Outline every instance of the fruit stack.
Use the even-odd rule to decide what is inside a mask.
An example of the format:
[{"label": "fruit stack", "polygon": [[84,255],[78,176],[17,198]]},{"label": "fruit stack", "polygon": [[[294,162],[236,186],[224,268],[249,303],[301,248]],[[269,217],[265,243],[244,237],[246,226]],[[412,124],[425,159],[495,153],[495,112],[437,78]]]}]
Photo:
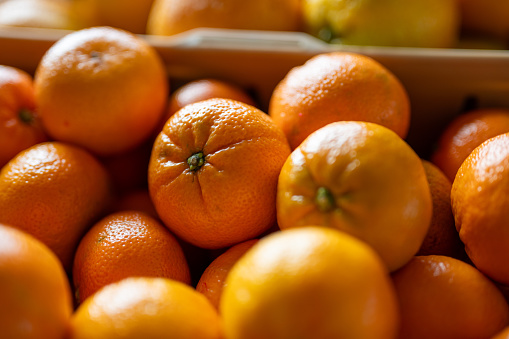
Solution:
[{"label": "fruit stack", "polygon": [[[389,69],[368,56],[344,51],[317,54],[288,72],[273,90],[266,109],[254,93],[228,80],[203,78],[175,85],[157,51],[133,28],[120,29],[105,21],[101,25],[70,32],[48,49],[32,74],[8,65],[0,66],[0,338],[215,338],[220,339],[277,338],[509,338],[509,233],[506,229],[509,185],[509,109],[502,107],[468,107],[448,122],[430,155],[419,154],[407,141],[413,115],[411,98],[401,80]],[[251,21],[230,11],[238,7],[253,13],[276,6],[270,14],[294,22],[291,9],[303,5],[306,16],[330,35],[347,37],[338,27],[321,21],[338,19],[315,16],[317,8],[332,10],[343,1],[293,1],[221,2],[225,17],[205,15],[207,0],[170,6],[170,1],[143,2],[161,17],[145,17],[154,33],[167,34],[192,28],[170,17],[185,19],[185,15],[170,12],[181,7],[186,14],[198,9],[191,21],[216,20],[230,28],[264,29],[237,25],[261,24],[266,19]],[[95,13],[109,2],[53,0],[68,9],[95,3],[86,13]],[[369,1],[359,1],[349,15],[365,17]],[[452,2],[438,0],[436,12],[445,12]],[[393,18],[390,5],[402,2],[387,1],[387,18]],[[5,0],[0,9],[13,5],[13,0]],[[284,30],[284,26],[270,26],[270,30]]]}]

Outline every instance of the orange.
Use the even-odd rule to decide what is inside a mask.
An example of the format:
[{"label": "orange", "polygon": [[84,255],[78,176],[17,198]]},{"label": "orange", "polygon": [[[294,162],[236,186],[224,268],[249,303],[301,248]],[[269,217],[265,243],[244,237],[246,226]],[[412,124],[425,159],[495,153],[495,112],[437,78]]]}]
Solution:
[{"label": "orange", "polygon": [[37,143],[43,142],[47,139],[43,130],[36,112],[36,107],[34,90],[31,76],[22,70],[12,67],[0,65],[0,168],[21,151]]},{"label": "orange", "polygon": [[106,286],[79,306],[72,319],[72,324],[69,339],[128,339],[149,338],[202,339],[223,339],[221,321],[216,311],[205,297],[189,286],[174,280],[163,278],[155,278],[139,277],[126,279]]},{"label": "orange", "polygon": [[506,226],[509,222],[507,211],[509,207],[509,132],[487,140],[475,149],[462,164],[453,183],[451,194],[452,207],[456,225],[460,238],[465,245],[466,253],[478,269],[496,281],[505,284],[509,284],[509,268],[507,264],[509,257],[509,231]]},{"label": "orange", "polygon": [[472,151],[483,142],[490,138],[509,131],[509,110],[501,108],[484,108],[470,111],[456,117],[445,129],[442,133],[439,139],[437,148],[433,153],[430,160],[441,169],[452,182],[459,168],[463,162]]},{"label": "orange", "polygon": [[277,1],[269,0],[195,0],[191,2],[178,0],[154,0],[153,6],[148,18],[147,33],[158,35],[172,35],[196,28],[206,27],[211,28],[239,29],[258,30],[289,31],[299,30],[301,23],[301,9],[300,0],[281,0]]},{"label": "orange", "polygon": [[43,125],[51,137],[57,140],[75,143],[99,155],[110,155],[124,152],[140,144],[150,136],[162,115],[166,104],[168,92],[168,83],[164,66],[156,51],[146,42],[139,37],[122,30],[106,27],[95,27],[74,32],[57,41],[44,55],[37,68],[35,76],[35,89],[39,112]]},{"label": "orange", "polygon": [[501,331],[494,336],[490,338],[492,339],[508,339],[509,337],[509,326],[507,326]]},{"label": "orange", "polygon": [[206,268],[196,286],[196,290],[206,296],[213,305],[214,307],[219,308],[219,303],[226,278],[233,265],[238,261],[240,257],[258,241],[258,239],[253,239],[238,244],[230,248],[211,262],[207,268]]},{"label": "orange", "polygon": [[111,196],[109,178],[106,171],[99,161],[88,152],[79,147],[57,142],[46,142],[31,147],[20,153],[0,170],[0,223],[8,224],[25,231],[44,243],[55,252],[67,270],[71,268],[75,249],[82,236],[106,208]]},{"label": "orange", "polygon": [[456,230],[451,204],[451,193],[452,183],[439,168],[427,160],[423,160],[423,164],[430,188],[433,206],[432,218],[428,232],[417,254],[420,255],[443,255],[453,257],[459,259],[465,259],[463,245]]},{"label": "orange", "polygon": [[149,215],[154,218],[158,219],[158,216],[149,194],[148,190],[144,189],[134,190],[120,195],[112,204],[110,211],[113,212],[118,212],[130,210],[134,210],[142,212]]},{"label": "orange", "polygon": [[408,132],[410,120],[410,105],[408,95],[404,87],[391,71],[370,57],[352,53],[340,52],[332,52],[317,55],[308,60],[305,64],[293,68],[279,83],[274,90],[269,105],[269,113],[288,138],[291,148],[295,149],[307,136],[321,127],[333,122],[351,120],[372,122],[380,124],[396,132],[400,137],[405,138]]},{"label": "orange", "polygon": [[73,280],[78,301],[81,302],[105,285],[130,277],[138,276],[171,278],[189,284],[190,280],[189,268],[179,243],[169,231],[154,218],[142,212],[132,211],[124,211],[108,215],[93,226],[82,239],[76,252],[73,269]]},{"label": "orange", "polygon": [[277,197],[277,216],[279,227],[283,229],[313,225],[329,226],[344,231],[368,243],[377,251],[391,271],[398,269],[411,259],[418,251],[428,230],[432,215],[432,200],[425,172],[421,160],[405,141],[388,128],[373,123],[344,121],[330,124],[312,133],[300,146],[295,149],[282,168],[279,179]]},{"label": "orange", "polygon": [[149,166],[148,175],[149,191],[159,216],[166,226],[178,236],[196,246],[212,249],[226,247],[256,237],[273,225],[276,219],[276,191],[279,172],[290,151],[288,144],[282,132],[272,121],[269,116],[252,106],[228,99],[211,99],[186,106],[171,117],[155,141]]},{"label": "orange", "polygon": [[288,338],[316,339],[343,338],[394,338],[398,327],[399,315],[395,293],[387,271],[379,256],[366,244],[347,234],[333,229],[314,226],[273,233],[263,238],[243,255],[233,267],[227,277],[220,303],[220,309],[224,322],[226,337],[232,339],[269,338],[273,339]]},{"label": "orange", "polygon": [[252,97],[242,88],[232,83],[214,79],[201,79],[193,81],[187,83],[173,92],[170,98],[165,121],[166,120],[177,111],[189,104],[208,99],[217,98],[222,98],[235,100],[254,106],[256,105]]},{"label": "orange", "polygon": [[458,1],[460,9],[462,28],[468,34],[475,34],[487,37],[496,37],[506,42],[509,37],[509,23],[507,19],[509,15],[509,2],[498,0],[460,0]]},{"label": "orange", "polygon": [[28,234],[0,223],[0,298],[1,302],[0,315],[1,338],[63,339],[70,321],[72,310],[71,291],[67,277],[57,257],[43,244]]},{"label": "orange", "polygon": [[436,339],[455,338],[470,339],[489,338],[509,324],[509,308],[502,294],[491,281],[471,265],[450,257],[430,255],[431,256],[416,256],[402,269],[394,273],[393,278],[397,293],[401,312],[401,325],[399,338],[404,339],[432,338]]}]

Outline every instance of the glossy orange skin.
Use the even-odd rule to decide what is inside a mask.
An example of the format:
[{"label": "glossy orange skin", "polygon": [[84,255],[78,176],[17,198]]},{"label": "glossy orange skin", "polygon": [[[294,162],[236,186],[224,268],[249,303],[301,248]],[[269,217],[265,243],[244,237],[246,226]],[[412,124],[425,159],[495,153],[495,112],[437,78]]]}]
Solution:
[{"label": "glossy orange skin", "polygon": [[494,336],[490,338],[493,339],[508,339],[509,337],[509,326],[508,326]]},{"label": "glossy orange skin", "polygon": [[[421,160],[415,152],[402,139],[389,129],[373,123],[347,121],[332,123],[314,132],[298,147],[292,153],[282,168],[278,183],[277,204],[277,216],[279,227],[283,229],[313,225],[327,226],[341,230],[360,238],[375,248],[391,272],[401,267],[419,250],[430,224],[432,213],[432,201],[429,187]],[[320,192],[324,189],[329,192],[329,206],[324,210],[320,198]]]},{"label": "glossy orange skin", "polygon": [[301,25],[301,15],[300,0],[245,0],[241,1],[231,0],[195,0],[191,2],[174,0],[155,0],[147,24],[147,34],[164,35],[172,35],[200,27],[216,28],[284,31],[298,31]]},{"label": "glossy orange skin", "polygon": [[[148,172],[149,191],[159,216],[166,226],[178,236],[196,246],[212,249],[226,247],[256,237],[275,223],[276,213],[276,189],[279,172],[290,151],[288,144],[283,134],[267,115],[252,106],[228,99],[211,99],[186,106],[171,117],[155,141]],[[203,152],[203,165],[193,171],[188,163],[193,155]]]},{"label": "glossy orange skin", "polygon": [[505,133],[487,140],[475,149],[462,164],[453,183],[451,194],[452,207],[456,226],[461,239],[465,245],[465,249],[469,257],[478,269],[496,281],[503,284],[509,284],[509,268],[507,264],[509,257],[509,232],[506,226],[509,221],[507,211],[509,204],[509,134]]},{"label": "glossy orange skin", "polygon": [[474,267],[459,260],[444,256],[416,256],[404,267],[392,275],[399,301],[402,319],[399,338],[406,339],[434,338],[438,339],[453,338],[489,338],[509,324],[509,308],[502,294],[492,282]]},{"label": "glossy orange skin", "polygon": [[291,148],[295,149],[309,134],[330,123],[338,121],[364,121],[378,123],[396,132],[400,137],[405,138],[408,132],[410,120],[410,104],[407,92],[401,83],[392,72],[376,61],[369,57],[357,54],[342,52],[332,52],[314,56],[303,65],[293,68],[277,86],[274,91],[269,104],[269,113],[277,125],[283,130],[289,141]]},{"label": "glossy orange skin", "polygon": [[102,219],[93,226],[82,239],[76,252],[73,269],[73,279],[78,301],[82,302],[105,285],[130,277],[138,276],[171,278],[189,284],[190,280],[189,269],[181,247],[175,237],[161,224],[157,220],[142,212],[134,211],[124,211],[111,214]]},{"label": "glossy orange skin", "polygon": [[161,60],[156,52],[147,42],[128,32],[107,27],[95,27],[74,32],[57,41],[44,55],[36,70],[35,79],[35,89],[39,112],[43,125],[51,137],[57,140],[75,143],[99,155],[110,155],[124,152],[140,144],[150,136],[160,119],[166,106],[168,91],[168,83],[165,69]]},{"label": "glossy orange skin", "polygon": [[49,248],[28,234],[12,227],[0,223],[0,298],[2,306],[0,310],[0,325],[2,338],[30,339],[63,339],[68,328],[72,312],[72,302],[71,291],[67,277],[59,260]]},{"label": "glossy orange skin", "polygon": [[44,243],[57,254],[66,269],[70,271],[75,250],[82,236],[107,207],[111,198],[110,182],[107,172],[97,159],[82,148],[58,142],[48,142],[35,145],[20,153],[0,170],[0,222],[8,224],[27,232]]},{"label": "glossy orange skin", "polygon": [[69,339],[127,339],[150,338],[201,339],[223,339],[223,330],[221,320],[217,312],[203,295],[195,291],[192,287],[172,279],[147,277],[136,277],[123,280],[106,286],[80,305],[72,317],[70,334]]},{"label": "glossy orange skin", "polygon": [[394,288],[383,262],[370,246],[347,234],[333,229],[315,226],[311,226],[273,233],[263,238],[243,255],[233,267],[227,277],[220,303],[220,310],[224,323],[226,338],[256,339],[260,338],[283,339],[299,338],[312,339],[348,338],[352,339],[375,338],[394,338],[397,332],[400,317]]},{"label": "glossy orange skin", "polygon": [[0,168],[21,151],[33,145],[48,140],[42,128],[38,117],[36,113],[36,104],[33,84],[31,76],[27,73],[19,69],[12,67],[0,65]]},{"label": "glossy orange skin", "polygon": [[423,160],[423,165],[430,188],[433,205],[432,217],[429,229],[419,250],[417,255],[443,255],[453,257],[457,259],[465,259],[466,255],[464,251],[464,246],[460,239],[455,226],[454,217],[452,211],[450,193],[451,193],[452,183],[439,168],[427,160]]},{"label": "glossy orange skin", "polygon": [[251,248],[259,239],[252,239],[233,246],[225,252],[212,261],[208,267],[206,268],[196,286],[197,291],[205,295],[215,308],[219,310],[219,304],[226,278],[229,272],[233,266],[245,252]]},{"label": "glossy orange skin", "polygon": [[431,161],[441,169],[447,176],[452,183],[459,168],[463,162],[475,148],[488,139],[503,133],[509,132],[509,110],[505,109],[477,109],[479,110],[470,111],[459,116],[452,121],[441,134],[437,148],[432,155]]}]

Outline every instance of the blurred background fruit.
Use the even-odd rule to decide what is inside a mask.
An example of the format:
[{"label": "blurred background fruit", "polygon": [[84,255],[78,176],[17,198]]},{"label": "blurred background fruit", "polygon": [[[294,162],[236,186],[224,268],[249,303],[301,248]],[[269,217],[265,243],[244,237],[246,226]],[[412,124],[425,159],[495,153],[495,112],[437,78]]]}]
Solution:
[{"label": "blurred background fruit", "polygon": [[303,15],[307,31],[327,41],[357,45],[392,46],[445,48],[455,47],[459,37],[460,27],[460,17],[459,10],[456,0],[334,0],[302,0]]},{"label": "blurred background fruit", "polygon": [[161,277],[174,279],[187,284],[191,283],[189,268],[182,250],[176,238],[158,221],[145,213],[136,211],[123,211],[108,215],[96,223],[81,240],[75,255],[73,270],[73,277],[77,301],[82,302],[103,287],[126,278],[143,276],[148,277]]},{"label": "blurred background fruit", "polygon": [[221,320],[217,312],[206,298],[189,286],[174,280],[163,278],[138,277],[125,279],[119,282],[104,287],[78,307],[72,318],[69,339],[122,339],[157,338],[194,339],[223,339],[223,332]]},{"label": "blurred background fruit", "polygon": [[364,241],[374,248],[390,271],[394,271],[408,262],[418,251],[429,228],[432,215],[432,199],[429,186],[421,160],[405,141],[392,131],[378,124],[354,121],[343,121],[329,124],[314,132],[298,147],[294,150],[283,166],[279,177],[277,197],[277,216],[279,227],[283,229],[313,225],[332,227],[350,234]]},{"label": "blurred background fruit", "polygon": [[302,65],[295,67],[282,79],[274,90],[271,98],[268,112],[274,121],[284,132],[292,149],[296,148],[307,136],[321,127],[333,122],[347,120],[374,122],[394,130],[400,137],[405,138],[408,132],[410,121],[410,103],[406,90],[398,79],[386,68],[372,58],[358,54],[341,52],[332,52],[317,55],[311,58]]},{"label": "blurred background fruit", "polygon": [[270,0],[203,0],[185,1],[177,0],[155,0],[149,16],[147,34],[164,35],[172,35],[200,27],[260,30],[297,31],[301,29],[301,7],[300,0],[280,0],[276,1]]},{"label": "blurred background fruit", "polygon": [[96,154],[104,156],[125,152],[139,145],[150,137],[161,118],[167,102],[168,90],[168,81],[165,68],[157,52],[144,40],[126,31],[105,27],[95,27],[74,32],[63,37],[46,52],[38,66],[35,76],[35,92],[40,116],[44,127],[52,138],[62,141],[71,142],[86,148]]},{"label": "blurred background fruit", "polygon": [[311,226],[273,233],[261,239],[240,258],[227,276],[220,302],[220,310],[224,322],[226,337],[250,339],[265,338],[311,338],[318,339],[341,338],[394,338],[399,324],[399,313],[393,286],[385,266],[370,246],[347,234],[330,228]]},{"label": "blurred background fruit", "polygon": [[68,328],[72,312],[72,298],[68,278],[59,260],[48,247],[27,233],[0,223],[0,325],[2,338],[25,338],[42,339],[47,338],[64,339]]},{"label": "blurred background fruit", "polygon": [[393,280],[397,293],[401,315],[401,325],[398,339],[425,339],[434,338],[438,339],[459,338],[467,339],[490,338],[509,324],[509,308],[502,294],[490,280],[475,268],[464,262],[445,256],[429,255],[431,256],[416,256],[405,266],[393,274]]},{"label": "blurred background fruit", "polygon": [[495,38],[507,45],[509,41],[509,20],[506,19],[509,17],[509,2],[505,0],[458,0],[461,13],[461,18],[462,28],[465,34],[473,35],[479,37],[479,36],[487,40]]},{"label": "blurred background fruit", "polygon": [[0,223],[5,223],[27,232],[47,245],[59,258],[67,271],[71,271],[75,250],[81,238],[97,219],[109,204],[111,197],[111,186],[108,174],[98,160],[82,148],[58,142],[48,142],[35,145],[21,152],[0,170]]},{"label": "blurred background fruit", "polygon": [[42,128],[36,109],[35,95],[32,78],[29,74],[22,70],[12,67],[0,65],[0,169],[19,152],[33,145],[47,140],[46,135]]}]

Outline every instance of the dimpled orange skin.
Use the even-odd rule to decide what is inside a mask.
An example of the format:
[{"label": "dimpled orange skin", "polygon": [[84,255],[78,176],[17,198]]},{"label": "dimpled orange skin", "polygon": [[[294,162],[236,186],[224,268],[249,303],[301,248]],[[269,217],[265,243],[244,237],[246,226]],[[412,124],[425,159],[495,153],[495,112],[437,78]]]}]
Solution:
[{"label": "dimpled orange skin", "polygon": [[108,215],[93,226],[82,239],[76,252],[73,269],[73,280],[78,299],[80,303],[105,285],[130,277],[138,276],[171,278],[185,283],[190,284],[190,273],[184,254],[176,238],[161,224],[157,220],[142,212],[130,211],[124,211]]},{"label": "dimpled orange skin", "polygon": [[34,146],[20,153],[0,170],[0,221],[30,233],[53,250],[61,260],[66,270],[70,271],[75,250],[81,238],[106,207],[111,198],[110,181],[105,169],[90,153],[78,147],[58,142],[46,142]]},{"label": "dimpled orange skin", "polygon": [[377,338],[395,338],[400,318],[395,292],[385,266],[370,246],[343,232],[323,227],[311,226],[273,233],[262,239],[244,254],[233,267],[227,277],[220,303],[220,310],[224,322],[226,337],[230,339],[256,339],[260,338],[283,339],[299,338],[309,339],[347,338],[352,339]]},{"label": "dimpled orange skin", "polygon": [[277,125],[283,130],[289,141],[291,148],[295,149],[307,136],[316,130],[332,122],[349,120],[374,122],[394,130],[402,139],[407,136],[410,120],[410,102],[406,91],[400,82],[388,69],[369,57],[351,53],[339,52],[333,52],[318,55],[309,59],[304,65],[293,68],[276,87],[271,98],[269,106],[269,113]]},{"label": "dimpled orange skin", "polygon": [[0,224],[0,298],[2,307],[0,309],[0,325],[2,338],[31,339],[63,339],[69,324],[72,312],[72,302],[71,291],[68,280],[59,260],[45,245],[26,233],[6,225]]},{"label": "dimpled orange skin", "polygon": [[16,68],[0,65],[0,168],[21,151],[33,145],[48,140],[41,126],[39,119],[36,114],[36,106],[34,90],[32,79],[28,73]]},{"label": "dimpled orange skin", "polygon": [[199,339],[223,339],[223,333],[221,320],[217,312],[203,295],[195,291],[192,287],[174,280],[162,278],[138,277],[125,279],[119,282],[107,285],[80,305],[72,317],[70,334],[69,339],[128,339],[151,338]]},{"label": "dimpled orange skin", "polygon": [[147,34],[164,35],[172,35],[192,29],[205,27],[214,28],[260,30],[287,31],[299,31],[301,24],[301,11],[300,0],[245,0],[241,1],[233,0],[198,0],[190,1],[168,0],[155,0],[150,13],[147,28]]},{"label": "dimpled orange skin", "polygon": [[196,290],[206,296],[216,309],[219,309],[219,305],[220,299],[226,278],[229,272],[233,266],[245,252],[253,246],[259,239],[253,239],[238,244],[230,248],[218,257],[206,268],[196,286]]},{"label": "dimpled orange skin", "polygon": [[507,263],[509,259],[509,231],[506,226],[509,222],[507,211],[509,207],[509,134],[505,133],[487,140],[474,150],[462,164],[453,183],[451,194],[452,207],[456,225],[460,238],[465,245],[465,249],[469,257],[478,269],[499,283],[509,284],[509,267]]},{"label": "dimpled orange skin", "polygon": [[167,101],[168,85],[164,66],[154,49],[143,40],[128,32],[108,27],[94,27],[74,32],[57,41],[45,54],[38,66],[35,76],[35,88],[40,117],[45,128],[51,137],[57,140],[71,142],[82,146],[99,155],[108,155],[120,153],[141,144],[150,135],[162,116]]},{"label": "dimpled orange skin", "polygon": [[398,269],[417,253],[428,230],[432,214],[432,202],[429,187],[421,160],[415,152],[398,136],[390,130],[377,124],[361,122],[337,122],[328,125],[314,132],[295,150],[284,164],[279,178],[277,200],[277,215],[279,227],[285,229],[310,225],[317,225],[333,227],[358,237],[374,247],[391,271]]},{"label": "dimpled orange skin", "polygon": [[502,294],[492,282],[474,267],[459,260],[444,256],[416,256],[404,267],[393,274],[393,280],[399,300],[401,315],[401,326],[398,339],[425,339],[434,338],[438,339],[455,338],[470,339],[489,338],[509,324],[509,308]]},{"label": "dimpled orange skin", "polygon": [[[230,99],[211,99],[186,106],[171,117],[155,141],[148,171],[149,191],[159,216],[168,228],[185,241],[204,248],[223,248],[256,237],[275,223],[276,213],[275,206],[278,175],[284,162],[290,153],[287,141],[280,130],[266,114],[251,106]],[[198,166],[193,170],[188,162],[198,157],[201,151],[203,164]]]},{"label": "dimpled orange skin", "polygon": [[484,108],[470,111],[459,116],[452,121],[442,133],[438,142],[438,148],[432,153],[431,161],[436,165],[448,176],[449,180],[454,181],[455,176],[459,168],[463,162],[473,150],[483,142],[492,137],[509,132],[509,110],[494,108]]}]

